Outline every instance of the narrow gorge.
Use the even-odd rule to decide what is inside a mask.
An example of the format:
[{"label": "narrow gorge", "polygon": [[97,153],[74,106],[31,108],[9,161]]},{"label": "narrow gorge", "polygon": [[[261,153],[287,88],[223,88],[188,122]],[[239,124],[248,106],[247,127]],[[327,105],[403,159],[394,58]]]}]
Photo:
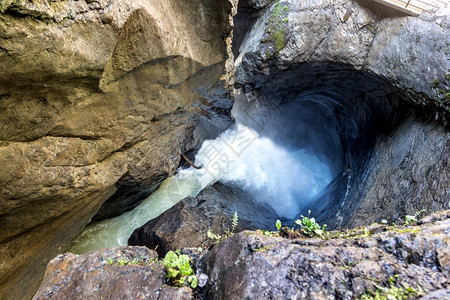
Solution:
[{"label": "narrow gorge", "polygon": [[[316,0],[199,0],[138,1],[118,0],[6,0],[0,2],[0,225],[0,299],[59,299],[323,299],[356,299],[382,286],[420,286],[424,291],[411,298],[442,299],[449,297],[450,143],[450,6],[444,3],[434,10],[414,17],[372,1]],[[169,287],[164,269],[156,260],[177,249],[189,254],[199,279],[206,278],[198,289]],[[299,218],[312,215],[319,224],[327,224],[328,238],[286,239],[275,234],[277,220],[291,229]],[[240,221],[233,225],[234,235],[215,244],[210,233],[226,236],[236,211]],[[122,266],[110,263],[122,259],[146,262]],[[405,223],[405,217],[421,212],[426,218]]]}]

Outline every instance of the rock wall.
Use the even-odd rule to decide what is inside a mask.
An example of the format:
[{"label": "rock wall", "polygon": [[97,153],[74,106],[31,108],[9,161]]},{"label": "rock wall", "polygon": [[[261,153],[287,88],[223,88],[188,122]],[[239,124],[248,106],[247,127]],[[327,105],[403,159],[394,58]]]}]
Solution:
[{"label": "rock wall", "polygon": [[[430,14],[424,13],[418,17],[391,14],[379,9],[363,6],[353,1],[279,1],[260,6],[248,1],[241,12],[247,16],[249,6],[258,11],[251,27],[237,29],[243,37],[236,59],[236,87],[241,88],[239,95],[250,111],[261,114],[265,107],[274,107],[279,112],[291,102],[302,108],[289,122],[308,129],[310,137],[303,140],[305,148],[314,148],[318,140],[330,141],[334,148],[326,144],[318,151],[332,167],[341,167],[326,196],[310,207],[318,220],[334,227],[352,227],[386,219],[397,222],[406,214],[412,214],[419,209],[426,209],[430,212],[449,208],[448,174],[450,170],[448,151],[450,140],[448,125],[450,113],[450,9],[448,5]],[[261,130],[276,139],[280,136],[272,132],[276,120]],[[282,113],[278,120],[288,119],[288,113]],[[340,158],[332,153],[344,153]],[[311,111],[313,118],[303,111]]]},{"label": "rock wall", "polygon": [[304,63],[334,63],[350,66],[356,70],[363,70],[377,75],[393,86],[403,91],[410,101],[427,110],[432,110],[438,119],[448,120],[450,109],[449,87],[450,59],[449,45],[450,19],[450,9],[448,5],[431,14],[423,13],[418,17],[396,16],[392,17],[389,11],[380,16],[377,11],[360,6],[358,2],[321,0],[301,1],[287,1],[274,2],[259,11],[258,19],[250,29],[244,28],[246,36],[239,48],[239,55],[236,60],[236,84],[244,87],[246,92],[259,87],[276,76],[279,70],[294,68]]},{"label": "rock wall", "polygon": [[[232,3],[226,0],[122,1],[33,1],[11,0],[0,3],[0,99],[0,240],[0,299],[22,299],[34,293],[47,261],[65,249],[68,243],[92,218],[106,199],[112,196],[119,187],[123,192],[114,199],[126,202],[121,206],[134,206],[138,200],[121,196],[129,189],[138,189],[140,199],[155,189],[164,178],[174,173],[180,161],[180,154],[198,147],[204,139],[213,137],[228,125],[231,102],[227,99],[224,73],[230,41]],[[120,208],[109,215],[124,212]]]},{"label": "rock wall", "polygon": [[[167,300],[180,299],[192,299],[192,290],[187,287],[177,289],[165,284],[166,275],[163,264],[158,262],[156,252],[143,247],[120,247],[116,248],[94,251],[82,256],[75,255],[71,253],[62,254],[54,258],[49,264],[44,280],[50,284],[39,289],[33,299],[37,300],[50,299],[153,299]],[[67,285],[60,280],[64,278],[72,278],[73,280],[66,281]],[[80,290],[81,285],[85,286]]]},{"label": "rock wall", "polygon": [[[367,237],[350,237],[339,239],[295,239],[291,240],[265,236],[251,232],[244,232],[236,235],[215,247],[205,255],[201,264],[202,270],[210,277],[206,289],[206,299],[244,299],[248,298],[269,299],[358,299],[366,293],[391,289],[391,295],[394,290],[400,291],[409,288],[418,292],[422,289],[422,293],[410,294],[408,298],[419,299],[445,299],[449,296],[448,280],[449,260],[446,254],[449,246],[446,231],[449,227],[448,211],[425,219],[421,228],[415,227],[383,231],[383,226],[375,226]],[[397,297],[402,293],[398,292]]]}]

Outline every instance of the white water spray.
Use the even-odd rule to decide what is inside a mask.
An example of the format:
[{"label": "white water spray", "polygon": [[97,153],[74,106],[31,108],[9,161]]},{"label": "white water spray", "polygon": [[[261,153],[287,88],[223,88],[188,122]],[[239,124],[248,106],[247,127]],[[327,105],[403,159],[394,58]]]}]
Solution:
[{"label": "white water spray", "polygon": [[195,196],[207,186],[217,181],[236,183],[252,193],[258,199],[271,205],[280,217],[293,218],[297,215],[299,211],[314,200],[333,178],[328,165],[323,162],[315,155],[304,149],[289,151],[276,144],[269,139],[261,136],[255,131],[241,124],[237,124],[220,135],[217,139],[205,141],[195,158],[195,164],[201,167],[199,170],[192,168],[182,170],[162,183],[159,189],[132,211],[125,213],[118,217],[89,225],[78,236],[72,243],[71,251],[75,253],[83,253],[90,250],[126,245],[129,237],[134,230],[159,215],[185,197]]}]

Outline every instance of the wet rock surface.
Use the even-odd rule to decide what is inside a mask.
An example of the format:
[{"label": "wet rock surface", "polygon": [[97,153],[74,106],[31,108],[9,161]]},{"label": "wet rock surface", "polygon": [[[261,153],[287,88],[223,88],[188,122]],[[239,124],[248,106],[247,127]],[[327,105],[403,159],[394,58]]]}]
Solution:
[{"label": "wet rock surface", "polygon": [[370,291],[374,292],[382,287],[391,288],[390,280],[395,287],[411,288],[419,290],[418,285],[424,290],[424,299],[444,299],[449,293],[449,274],[450,262],[448,258],[449,245],[450,211],[445,211],[436,215],[423,219],[421,227],[411,226],[404,228],[392,228],[385,232],[380,228],[367,237],[354,237],[323,240],[318,238],[289,240],[276,237],[269,237],[247,231],[238,234],[216,246],[204,256],[201,266],[210,279],[207,289],[207,299],[244,299],[248,298],[271,299],[355,299]]},{"label": "wet rock surface", "polygon": [[157,256],[155,252],[144,247],[121,247],[110,249],[90,252],[82,256],[67,253],[58,256],[49,263],[43,283],[32,299],[36,299],[134,299],[192,299],[192,291],[189,287],[181,288],[175,288],[165,284],[165,275],[164,265],[156,260]]},{"label": "wet rock surface", "polygon": [[207,236],[208,230],[217,235],[224,236],[227,231],[231,231],[234,213],[238,212],[238,224],[235,229],[236,233],[245,230],[251,230],[262,229],[269,230],[273,229],[277,218],[274,210],[267,204],[259,203],[247,192],[233,185],[216,183],[202,191],[197,197],[184,199],[161,215],[135,230],[128,240],[129,245],[137,245],[146,246],[151,249],[155,249],[162,258],[170,250],[174,251],[182,248],[210,246],[211,241]]}]

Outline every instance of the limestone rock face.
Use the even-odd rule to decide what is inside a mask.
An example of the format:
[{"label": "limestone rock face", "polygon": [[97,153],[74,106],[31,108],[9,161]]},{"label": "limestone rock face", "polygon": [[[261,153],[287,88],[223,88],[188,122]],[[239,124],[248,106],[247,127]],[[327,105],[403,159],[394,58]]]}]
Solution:
[{"label": "limestone rock face", "polygon": [[[329,165],[338,169],[334,180],[323,197],[299,214],[311,209],[316,219],[335,228],[359,226],[385,219],[398,222],[406,215],[422,209],[431,212],[450,208],[448,183],[450,134],[448,128],[450,117],[450,51],[450,9],[448,5],[432,13],[424,13],[417,17],[394,15],[387,11],[359,5],[365,1],[287,1],[272,3],[259,11],[251,24],[241,29],[240,36],[244,36],[236,54],[236,85],[242,92],[235,98],[244,97],[245,106],[257,113],[265,108],[275,116],[286,106],[294,104],[301,107],[297,116],[284,112],[260,132],[276,139],[280,134],[273,134],[273,127],[289,117],[289,123],[305,129],[295,136],[304,144],[299,143],[298,148],[318,148],[317,152],[327,159]],[[282,133],[288,126],[287,121],[278,132]],[[240,12],[248,15],[247,7],[243,7]],[[253,0],[244,2],[256,8]],[[320,140],[324,141],[321,148],[316,146]]]},{"label": "limestone rock face", "polygon": [[285,0],[273,3],[262,10],[240,46],[240,50],[236,60],[236,81],[238,85],[245,86],[249,89],[258,87],[277,74],[277,70],[293,68],[304,63],[333,63],[349,65],[355,69],[366,71],[378,75],[394,86],[404,91],[412,102],[424,108],[433,110],[437,117],[448,121],[450,112],[450,82],[447,75],[450,69],[450,53],[448,49],[450,42],[450,7],[443,4],[442,8],[431,14],[424,13],[418,17],[395,16],[391,19],[391,13],[385,9],[383,15],[376,15],[373,9],[360,6],[357,1],[332,1],[328,0],[296,1]]},{"label": "limestone rock face", "polygon": [[[335,207],[333,218],[337,216],[335,226],[353,227],[360,226],[386,219],[392,222],[401,222],[406,214],[413,214],[417,211],[425,209],[428,213],[450,208],[450,189],[448,185],[450,165],[450,133],[436,124],[425,124],[409,119],[403,124],[389,137],[381,140],[375,147],[373,156],[370,161],[365,167],[367,176],[359,182],[360,190],[355,192],[347,198],[347,203],[341,203]],[[363,199],[356,209],[352,200],[358,197],[358,193],[363,194]],[[353,211],[349,216],[346,212]]]},{"label": "limestone rock face", "polygon": [[[422,228],[414,227],[406,228],[403,232],[394,230],[383,232],[383,226],[373,227],[374,234],[364,238],[330,239],[326,240],[316,239],[296,239],[292,240],[266,236],[247,231],[236,235],[215,246],[203,259],[202,268],[209,277],[206,295],[208,299],[244,299],[248,297],[263,299],[356,299],[367,293],[372,293],[383,288],[400,288],[404,290],[408,287],[419,291],[418,285],[424,290],[423,299],[446,299],[450,292],[448,288],[450,266],[448,257],[449,245],[449,211],[424,219]],[[413,298],[420,298],[417,293]]]},{"label": "limestone rock face", "polygon": [[[0,255],[1,259],[0,294],[7,299],[20,299],[32,294],[37,287],[39,277],[49,258],[64,250],[68,243],[89,221],[108,198],[121,201],[126,210],[140,201],[126,196],[129,189],[137,190],[136,197],[142,199],[156,188],[165,177],[174,173],[180,161],[180,154],[198,147],[204,139],[214,137],[228,125],[231,102],[227,97],[223,75],[228,56],[226,39],[231,30],[230,19],[233,4],[228,1],[191,1],[185,0],[163,1],[31,1],[13,0],[0,3],[0,147]],[[108,216],[123,212],[117,205]],[[117,196],[112,196],[118,188],[122,192]]]},{"label": "limestone rock face", "polygon": [[163,264],[157,262],[157,256],[155,252],[144,247],[120,247],[116,248],[90,252],[82,256],[75,255],[71,253],[62,254],[52,259],[47,268],[43,284],[32,299],[36,299],[133,299],[192,299],[192,291],[189,287],[175,288],[164,284],[166,275]]},{"label": "limestone rock face", "polygon": [[276,213],[270,206],[264,203],[259,203],[247,192],[235,186],[217,183],[205,189],[196,198],[186,198],[159,216],[135,230],[129,239],[128,244],[146,246],[151,249],[156,249],[161,258],[170,250],[174,251],[181,248],[198,247],[204,247],[211,242],[207,236],[208,229],[215,234],[224,236],[227,231],[231,231],[234,213],[238,212],[238,224],[235,229],[235,233],[245,230],[252,230],[261,229],[270,230],[275,229]]}]

